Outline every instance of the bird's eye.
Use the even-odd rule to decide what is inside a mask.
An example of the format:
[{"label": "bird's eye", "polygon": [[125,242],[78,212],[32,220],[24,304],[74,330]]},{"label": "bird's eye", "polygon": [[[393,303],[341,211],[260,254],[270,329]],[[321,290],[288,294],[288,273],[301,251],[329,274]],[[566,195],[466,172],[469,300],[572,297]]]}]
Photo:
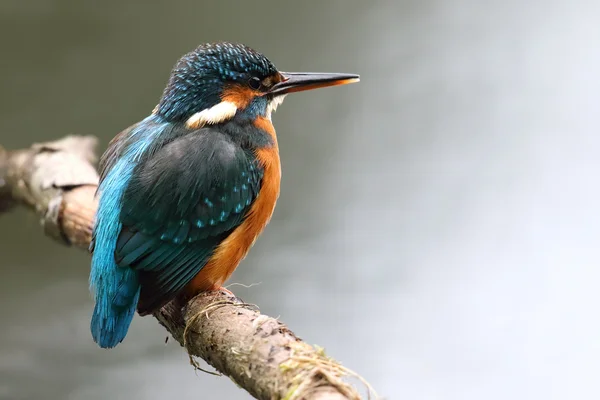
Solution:
[{"label": "bird's eye", "polygon": [[251,89],[257,90],[261,88],[262,84],[261,80],[257,77],[252,77],[248,82],[249,85]]}]

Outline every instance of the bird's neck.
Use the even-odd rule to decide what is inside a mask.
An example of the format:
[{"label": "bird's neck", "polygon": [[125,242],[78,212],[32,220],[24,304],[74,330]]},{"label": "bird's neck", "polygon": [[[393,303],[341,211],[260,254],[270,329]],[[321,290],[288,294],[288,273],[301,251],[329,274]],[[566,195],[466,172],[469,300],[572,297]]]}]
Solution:
[{"label": "bird's neck", "polygon": [[[212,127],[221,131],[231,137],[233,141],[245,148],[256,149],[273,147],[277,150],[277,139],[271,119],[271,114],[282,101],[283,97],[272,99],[256,98],[242,108],[239,103],[226,98],[214,105],[204,108],[194,113],[189,113],[178,121],[184,121],[185,127],[189,130],[195,130],[205,127]],[[159,104],[153,112],[159,118],[171,124],[177,124],[180,122],[171,120],[165,115]]]},{"label": "bird's neck", "polygon": [[272,148],[277,149],[277,139],[274,127],[270,119],[263,116],[259,116],[250,118],[242,113],[225,122],[219,123],[215,127],[227,135],[236,143],[245,148],[251,149]]},{"label": "bird's neck", "polygon": [[271,113],[278,103],[272,106],[273,101],[260,96],[260,98],[255,98],[249,103],[243,104],[244,102],[228,98],[210,107],[205,108],[187,118],[185,124],[187,128],[193,130],[209,126],[218,129],[232,138],[233,141],[246,148],[255,149],[267,147],[277,147],[277,140],[274,128],[271,121]]},{"label": "bird's neck", "polygon": [[230,136],[241,139],[241,141],[250,144],[250,146],[256,149],[261,148],[272,148],[277,151],[278,149],[276,132],[271,120],[271,114],[283,100],[283,96],[273,98],[261,97],[255,97],[245,108],[237,108],[235,114],[228,120],[222,124],[225,129],[229,131]]}]

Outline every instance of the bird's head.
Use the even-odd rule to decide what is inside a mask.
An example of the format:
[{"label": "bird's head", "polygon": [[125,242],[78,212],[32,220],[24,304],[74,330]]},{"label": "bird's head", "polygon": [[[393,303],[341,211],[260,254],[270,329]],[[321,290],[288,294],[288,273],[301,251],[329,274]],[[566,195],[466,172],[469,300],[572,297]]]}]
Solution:
[{"label": "bird's head", "polygon": [[263,55],[243,45],[223,42],[203,45],[182,57],[173,68],[168,84],[154,113],[171,122],[185,122],[190,128],[227,121],[236,115],[244,115],[253,118],[260,116],[270,118],[272,112],[288,93],[355,82],[359,80],[359,75],[324,73],[291,73],[281,72]]}]

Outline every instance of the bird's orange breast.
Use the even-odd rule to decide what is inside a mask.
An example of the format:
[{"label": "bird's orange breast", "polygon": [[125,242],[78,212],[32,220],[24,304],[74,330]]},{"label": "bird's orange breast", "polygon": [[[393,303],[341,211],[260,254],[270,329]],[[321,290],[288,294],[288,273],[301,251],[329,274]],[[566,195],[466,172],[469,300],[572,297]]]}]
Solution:
[{"label": "bird's orange breast", "polygon": [[256,150],[256,156],[264,170],[260,191],[242,223],[218,246],[210,260],[187,286],[186,291],[190,294],[219,288],[230,276],[241,261],[245,257],[257,238],[267,225],[273,213],[280,191],[281,169],[277,141],[274,128],[270,120],[266,118],[258,118],[254,125],[266,132],[272,137],[274,145]]}]

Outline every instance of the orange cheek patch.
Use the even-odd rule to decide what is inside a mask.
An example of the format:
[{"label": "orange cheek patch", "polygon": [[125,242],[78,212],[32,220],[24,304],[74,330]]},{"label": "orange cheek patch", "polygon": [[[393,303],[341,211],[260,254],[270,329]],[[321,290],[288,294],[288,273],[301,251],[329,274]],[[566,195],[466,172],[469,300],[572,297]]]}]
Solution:
[{"label": "orange cheek patch", "polygon": [[260,96],[261,94],[260,92],[250,89],[250,88],[235,84],[236,85],[228,85],[223,91],[221,95],[221,100],[231,102],[235,104],[238,109],[243,109],[247,107],[254,98]]}]

